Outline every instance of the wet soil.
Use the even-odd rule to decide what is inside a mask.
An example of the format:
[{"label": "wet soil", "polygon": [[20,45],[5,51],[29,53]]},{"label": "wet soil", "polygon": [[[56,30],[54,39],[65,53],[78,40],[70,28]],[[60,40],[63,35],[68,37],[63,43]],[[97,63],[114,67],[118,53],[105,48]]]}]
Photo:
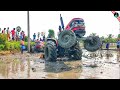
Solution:
[{"label": "wet soil", "polygon": [[58,59],[58,61],[56,62],[47,62],[43,59],[39,59],[40,53],[32,54],[30,54],[26,52],[23,54],[20,53],[4,55],[0,55],[0,79],[119,79],[120,77],[120,53],[116,51],[108,50],[110,51],[104,50],[100,50],[96,52],[93,53],[83,50],[83,55],[82,60],[76,60],[78,61],[72,60],[68,61],[67,58],[62,58],[62,60]]}]

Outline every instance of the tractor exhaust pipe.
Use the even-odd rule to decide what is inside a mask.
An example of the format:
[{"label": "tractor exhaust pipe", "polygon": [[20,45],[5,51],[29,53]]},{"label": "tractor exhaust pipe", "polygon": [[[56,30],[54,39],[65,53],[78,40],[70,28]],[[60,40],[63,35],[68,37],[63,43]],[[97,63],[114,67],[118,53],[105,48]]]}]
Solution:
[{"label": "tractor exhaust pipe", "polygon": [[64,29],[64,24],[63,19],[60,13],[60,20],[63,31]]}]

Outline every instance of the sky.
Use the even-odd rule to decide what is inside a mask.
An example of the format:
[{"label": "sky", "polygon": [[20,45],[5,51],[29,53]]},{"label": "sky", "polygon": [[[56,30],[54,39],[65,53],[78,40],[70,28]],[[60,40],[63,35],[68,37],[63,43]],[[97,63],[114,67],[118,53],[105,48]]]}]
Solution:
[{"label": "sky", "polygon": [[[41,32],[45,32],[47,36],[49,28],[50,29],[52,29],[56,32],[55,33],[57,37],[58,28],[60,24],[60,14],[62,15],[64,23],[64,26],[66,26],[72,18],[83,18],[85,22],[86,32],[86,36],[90,35],[91,33],[95,33],[100,36],[107,36],[109,34],[114,34],[112,35],[117,36],[119,33],[119,24],[118,20],[114,17],[111,11],[30,11],[30,37],[33,38],[33,34],[36,33]],[[20,26],[27,36],[27,11],[0,11],[0,28],[3,29],[9,27],[11,31],[13,28],[17,28],[15,27]]]}]

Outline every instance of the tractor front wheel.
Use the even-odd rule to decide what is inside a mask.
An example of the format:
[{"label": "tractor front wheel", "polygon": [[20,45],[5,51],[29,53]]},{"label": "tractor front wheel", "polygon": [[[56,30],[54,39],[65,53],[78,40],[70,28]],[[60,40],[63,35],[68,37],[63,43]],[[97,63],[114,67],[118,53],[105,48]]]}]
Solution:
[{"label": "tractor front wheel", "polygon": [[84,48],[89,51],[92,52],[94,52],[98,50],[101,46],[101,42],[99,37],[97,36],[91,36],[87,37],[87,38],[84,42]]},{"label": "tractor front wheel", "polygon": [[82,58],[82,50],[80,49],[76,49],[74,54],[73,55],[75,60],[81,60]]},{"label": "tractor front wheel", "polygon": [[45,46],[44,52],[45,54],[45,60],[48,61],[56,61],[57,57],[57,51],[55,46],[53,45],[51,44],[53,43],[47,43]]}]

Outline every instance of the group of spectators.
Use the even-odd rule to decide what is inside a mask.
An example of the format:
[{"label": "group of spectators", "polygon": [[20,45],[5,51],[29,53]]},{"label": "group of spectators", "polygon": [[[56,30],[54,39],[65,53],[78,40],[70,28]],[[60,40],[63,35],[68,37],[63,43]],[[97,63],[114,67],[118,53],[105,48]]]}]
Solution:
[{"label": "group of spectators", "polygon": [[18,41],[23,39],[24,41],[25,37],[25,32],[24,31],[18,32],[14,27],[11,31],[9,28],[8,26],[8,28],[4,28],[1,32],[2,34],[6,34],[7,35],[7,39],[8,41],[13,40],[14,42],[14,40]]},{"label": "group of spectators", "polygon": [[40,41],[45,41],[45,35],[42,35],[42,39],[40,36],[40,33],[37,34],[37,36],[35,32],[33,35],[33,41],[39,40]]}]

